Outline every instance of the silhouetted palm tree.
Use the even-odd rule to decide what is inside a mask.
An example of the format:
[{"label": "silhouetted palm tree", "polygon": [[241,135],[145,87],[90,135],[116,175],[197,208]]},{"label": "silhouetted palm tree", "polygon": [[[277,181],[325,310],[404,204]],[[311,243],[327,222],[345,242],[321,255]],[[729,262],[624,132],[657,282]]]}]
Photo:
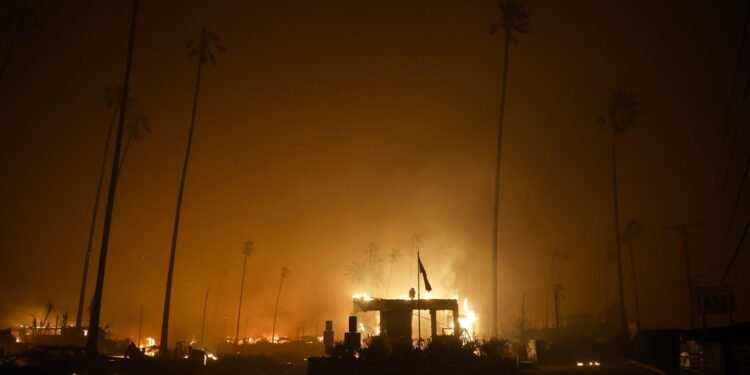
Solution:
[{"label": "silhouetted palm tree", "polygon": [[549,304],[553,282],[554,269],[556,262],[561,255],[561,251],[556,249],[553,253],[553,256],[548,280],[547,289],[545,296],[545,329],[549,329]]},{"label": "silhouetted palm tree", "polygon": [[31,6],[28,1],[18,0],[5,0],[0,3],[0,29],[6,29],[11,31],[11,37],[0,67],[0,79],[1,81],[17,42],[30,34],[32,30],[40,28],[41,24],[37,16],[35,11]]},{"label": "silhouetted palm tree", "polygon": [[639,329],[641,328],[641,324],[639,302],[639,293],[636,268],[635,266],[634,253],[632,245],[632,240],[639,236],[641,233],[641,224],[634,219],[630,219],[626,224],[626,226],[622,236],[622,241],[628,244],[630,259],[633,283],[634,289],[636,317],[636,323]]},{"label": "silhouetted palm tree", "polygon": [[494,34],[499,31],[503,31],[505,35],[503,46],[503,69],[501,87],[500,110],[498,128],[498,136],[496,160],[494,216],[493,231],[492,278],[492,284],[493,304],[491,324],[491,336],[497,335],[498,305],[498,242],[500,178],[500,174],[503,130],[506,97],[509,56],[509,47],[511,43],[517,43],[516,34],[527,34],[530,23],[530,16],[519,0],[500,0],[500,20],[492,25],[490,34]]},{"label": "silhouetted palm tree", "polygon": [[273,322],[272,333],[271,338],[272,342],[276,341],[275,336],[275,331],[277,315],[279,301],[283,283],[283,280],[287,277],[289,273],[289,269],[287,267],[283,267],[281,271],[280,278],[279,290],[278,291],[277,298],[275,306],[274,318]]},{"label": "silhouetted palm tree", "polygon": [[236,329],[234,340],[234,344],[238,344],[238,339],[240,324],[242,302],[244,291],[244,283],[246,271],[246,266],[247,258],[253,253],[254,249],[254,241],[244,241],[242,250],[243,258],[243,269],[241,279],[241,285],[239,297],[239,301],[237,318]]},{"label": "silhouetted palm tree", "polygon": [[[106,108],[113,108],[112,115],[106,136],[99,177],[91,220],[86,252],[85,254],[78,308],[76,319],[76,327],[81,328],[84,299],[87,283],[88,271],[95,230],[99,208],[100,198],[106,171],[106,163],[108,159],[111,138],[119,111],[119,107],[121,100],[122,90],[121,86],[108,86],[105,89],[104,99]],[[134,100],[131,96],[127,98],[127,108],[132,107]]]},{"label": "silhouetted palm tree", "polygon": [[191,118],[179,189],[173,229],[166,285],[165,299],[161,334],[160,351],[160,355],[166,358],[168,355],[168,330],[170,305],[173,273],[176,251],[182,201],[183,200],[184,188],[188,167],[196,116],[200,87],[202,67],[205,63],[209,62],[215,66],[215,59],[213,50],[224,52],[225,50],[219,43],[220,37],[203,26],[197,38],[189,41],[187,45],[188,53],[187,58],[197,57],[198,62]]},{"label": "silhouetted palm tree", "polygon": [[554,292],[555,310],[556,332],[556,338],[560,340],[561,332],[560,312],[559,310],[560,300],[565,300],[564,289],[562,285],[559,282],[555,284]]},{"label": "silhouetted palm tree", "polygon": [[96,284],[91,306],[91,315],[88,327],[89,328],[86,347],[89,355],[94,356],[98,355],[98,345],[101,305],[103,293],[103,286],[108,252],[109,238],[118,177],[118,172],[127,105],[131,69],[135,38],[139,0],[133,0],[133,6],[125,72],[121,98],[118,125],[116,134],[108,196],[105,212]]},{"label": "silhouetted palm tree", "polygon": [[618,194],[617,177],[617,152],[616,144],[617,136],[622,134],[629,128],[634,127],[637,120],[640,114],[639,103],[635,95],[623,89],[618,89],[614,92],[612,102],[610,106],[608,114],[600,116],[598,119],[601,128],[608,124],[612,129],[612,177],[613,199],[614,232],[615,236],[616,257],[618,274],[618,288],[620,315],[620,329],[623,336],[628,333],[627,321],[625,305],[622,263],[620,231]]}]

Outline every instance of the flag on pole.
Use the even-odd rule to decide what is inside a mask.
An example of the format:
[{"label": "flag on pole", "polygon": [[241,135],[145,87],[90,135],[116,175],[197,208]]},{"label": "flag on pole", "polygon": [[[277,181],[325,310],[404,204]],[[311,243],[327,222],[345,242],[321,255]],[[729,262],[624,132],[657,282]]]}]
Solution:
[{"label": "flag on pole", "polygon": [[418,254],[418,263],[419,273],[422,274],[425,286],[425,288],[429,293],[432,289],[428,279],[425,269]]}]

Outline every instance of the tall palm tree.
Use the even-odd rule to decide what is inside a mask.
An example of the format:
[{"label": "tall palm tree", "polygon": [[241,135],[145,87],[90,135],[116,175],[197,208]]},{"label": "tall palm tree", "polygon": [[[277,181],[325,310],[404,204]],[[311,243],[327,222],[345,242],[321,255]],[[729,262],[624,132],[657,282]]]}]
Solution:
[{"label": "tall palm tree", "polygon": [[[112,115],[108,129],[103,151],[102,160],[93,209],[84,261],[76,320],[76,327],[80,329],[82,321],[83,309],[88,277],[88,271],[99,209],[99,205],[105,174],[112,134],[114,129],[119,111],[119,107],[122,97],[122,86],[117,85],[113,86],[108,85],[105,89],[104,99],[106,108],[112,108]],[[133,97],[128,97],[126,101],[128,110],[133,105],[134,101]]]},{"label": "tall palm tree", "polygon": [[254,250],[254,241],[245,241],[243,245],[242,254],[243,252],[243,268],[241,280],[241,286],[240,290],[238,311],[237,318],[236,331],[234,339],[234,344],[238,344],[238,339],[240,324],[242,302],[244,291],[244,283],[246,271],[246,266],[247,258],[251,255]]},{"label": "tall palm tree", "polygon": [[203,26],[197,38],[189,41],[187,45],[188,53],[187,58],[197,57],[197,71],[191,118],[179,189],[175,214],[167,276],[165,298],[161,333],[160,350],[160,356],[168,357],[168,330],[171,294],[173,274],[179,227],[181,208],[194,130],[200,87],[202,67],[205,63],[209,62],[215,66],[215,59],[213,50],[224,52],[225,50],[219,43],[220,37]]},{"label": "tall palm tree", "polygon": [[126,64],[120,106],[119,116],[114,149],[107,202],[105,212],[96,284],[91,306],[91,313],[86,348],[89,355],[94,356],[98,355],[98,349],[101,303],[102,303],[103,287],[108,251],[109,240],[118,176],[118,171],[125,120],[134,46],[139,0],[133,0],[133,6]]},{"label": "tall palm tree", "polygon": [[499,214],[500,174],[503,131],[509,59],[509,48],[512,43],[517,44],[516,34],[527,34],[530,23],[530,16],[519,0],[500,0],[500,20],[492,25],[490,34],[494,34],[499,31],[503,31],[505,35],[503,46],[503,68],[501,88],[500,108],[498,128],[498,140],[497,144],[494,199],[493,245],[492,262],[492,283],[493,305],[491,323],[491,335],[496,335],[498,326],[497,322],[498,318],[498,238]]},{"label": "tall palm tree", "polygon": [[287,277],[289,273],[289,269],[287,267],[283,267],[281,271],[280,278],[279,290],[278,291],[277,298],[275,306],[274,317],[271,338],[272,342],[276,341],[275,336],[275,331],[277,315],[279,301],[283,283],[283,280]]},{"label": "tall palm tree", "polygon": [[635,126],[637,120],[640,115],[639,103],[636,96],[623,89],[615,90],[608,114],[598,117],[599,126],[603,127],[608,124],[612,131],[612,153],[611,157],[612,169],[613,209],[617,272],[618,276],[618,288],[620,324],[621,333],[624,337],[628,332],[624,293],[620,231],[619,208],[617,178],[617,154],[616,141],[618,136],[623,134],[630,128]]},{"label": "tall palm tree", "polygon": [[627,243],[630,257],[631,268],[635,299],[636,323],[639,330],[641,326],[639,300],[639,291],[638,287],[636,267],[635,268],[634,251],[632,245],[632,240],[639,236],[641,233],[641,225],[636,219],[629,219],[625,227],[622,237],[623,242]]},{"label": "tall palm tree", "polygon": [[1,80],[7,67],[17,42],[30,34],[33,29],[41,28],[41,23],[38,18],[35,11],[30,5],[28,1],[18,0],[5,0],[0,3],[0,29],[7,29],[11,30],[11,38],[0,65],[0,80]]}]

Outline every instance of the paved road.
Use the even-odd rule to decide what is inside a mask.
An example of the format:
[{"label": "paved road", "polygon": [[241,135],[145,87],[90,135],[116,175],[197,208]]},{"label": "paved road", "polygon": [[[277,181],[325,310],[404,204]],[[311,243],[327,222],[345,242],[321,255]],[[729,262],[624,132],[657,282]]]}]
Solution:
[{"label": "paved road", "polygon": [[654,369],[649,369],[648,366],[643,366],[636,363],[623,360],[616,360],[608,363],[603,363],[599,366],[578,366],[575,364],[560,366],[540,366],[523,370],[522,373],[525,375],[617,375],[663,375],[664,373]]}]

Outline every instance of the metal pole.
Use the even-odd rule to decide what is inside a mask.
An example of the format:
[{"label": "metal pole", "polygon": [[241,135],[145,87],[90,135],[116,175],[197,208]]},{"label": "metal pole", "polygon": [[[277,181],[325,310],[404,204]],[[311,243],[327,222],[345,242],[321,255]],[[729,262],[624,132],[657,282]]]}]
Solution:
[{"label": "metal pole", "polygon": [[683,237],[683,248],[685,260],[687,284],[688,284],[688,307],[690,311],[690,328],[694,330],[695,326],[694,299],[694,288],[692,278],[690,258],[688,243],[688,233],[687,229],[701,225],[700,223],[675,225],[664,228],[667,230],[672,230],[679,231]]},{"label": "metal pole", "polygon": [[417,251],[418,258],[417,271],[417,282],[418,286],[417,291],[417,304],[418,326],[418,343],[417,341],[418,347],[421,343],[421,320],[420,301],[421,297],[420,292],[420,271],[419,264],[420,260],[419,251]]}]

